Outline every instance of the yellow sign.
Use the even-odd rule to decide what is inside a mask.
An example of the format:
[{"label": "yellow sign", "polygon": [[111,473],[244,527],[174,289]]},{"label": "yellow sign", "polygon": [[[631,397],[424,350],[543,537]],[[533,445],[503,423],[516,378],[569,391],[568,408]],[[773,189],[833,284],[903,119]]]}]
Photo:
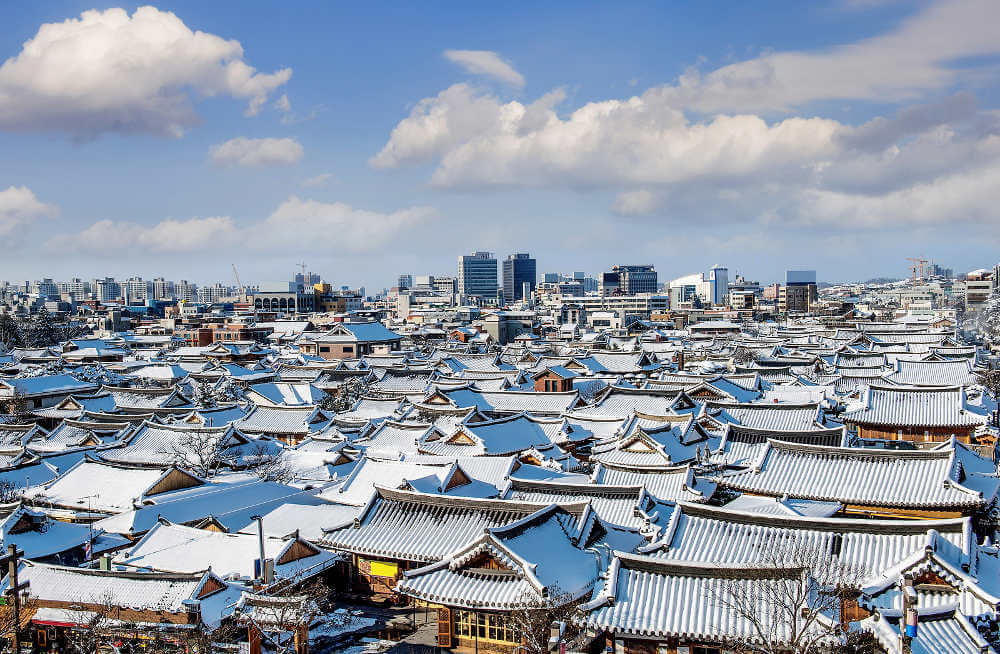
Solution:
[{"label": "yellow sign", "polygon": [[394,563],[389,563],[377,561],[370,561],[371,569],[371,574],[374,576],[387,577],[396,577],[398,573],[398,564]]}]

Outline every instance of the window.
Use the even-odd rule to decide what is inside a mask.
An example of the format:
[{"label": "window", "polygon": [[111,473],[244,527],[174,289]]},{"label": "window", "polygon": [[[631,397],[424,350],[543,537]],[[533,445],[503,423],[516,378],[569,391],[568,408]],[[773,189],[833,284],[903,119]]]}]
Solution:
[{"label": "window", "polygon": [[320,346],[318,350],[322,353],[329,353],[330,351],[330,347],[328,346]]},{"label": "window", "polygon": [[454,631],[457,636],[473,640],[483,640],[506,643],[514,643],[519,642],[514,629],[510,623],[508,617],[502,614],[488,613],[478,613],[471,611],[458,610],[453,612],[454,620]]},{"label": "window", "polygon": [[343,353],[347,354],[348,353],[353,353],[354,349],[353,346],[343,346]]}]

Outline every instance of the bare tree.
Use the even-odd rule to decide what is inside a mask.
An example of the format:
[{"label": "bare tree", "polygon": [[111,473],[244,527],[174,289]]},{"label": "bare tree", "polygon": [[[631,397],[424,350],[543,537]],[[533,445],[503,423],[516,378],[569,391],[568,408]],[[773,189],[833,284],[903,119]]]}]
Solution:
[{"label": "bare tree", "polygon": [[733,364],[741,366],[745,366],[753,364],[758,358],[752,349],[742,346],[738,346],[733,353]]},{"label": "bare tree", "polygon": [[184,432],[173,446],[171,451],[174,465],[189,469],[201,477],[209,477],[215,474],[221,467],[231,467],[233,463],[233,458],[227,451],[225,432],[195,429]]},{"label": "bare tree", "polygon": [[776,544],[764,553],[757,562],[762,574],[745,577],[725,579],[713,592],[713,599],[730,614],[731,618],[748,624],[754,635],[755,645],[743,642],[726,644],[742,651],[760,654],[813,654],[831,651],[850,651],[839,620],[846,603],[853,600],[864,579],[863,571],[840,560],[826,551],[794,540]]},{"label": "bare tree", "polygon": [[342,413],[351,410],[355,403],[365,395],[368,389],[368,376],[363,377],[351,377],[344,380],[335,392],[328,393],[319,403],[319,407],[325,411],[337,413]]},{"label": "bare tree", "polygon": [[14,424],[26,424],[34,420],[30,404],[23,392],[15,386],[6,403],[8,414]]},{"label": "bare tree", "polygon": [[[991,368],[982,374],[981,383],[985,390],[996,403],[1000,404],[1000,368]],[[994,412],[994,426],[1000,426],[998,422],[998,412]]]},{"label": "bare tree", "polygon": [[573,598],[556,584],[548,588],[544,598],[531,591],[523,592],[518,601],[520,607],[511,612],[510,619],[522,642],[521,651],[531,654],[544,654],[550,651],[549,642],[553,632],[553,625],[563,625],[563,641],[568,642],[577,636],[580,623],[578,607],[580,602]]},{"label": "bare tree", "polygon": [[212,385],[206,381],[200,380],[195,388],[195,399],[196,405],[200,408],[213,408],[217,406],[217,402]]},{"label": "bare tree", "polygon": [[276,452],[259,443],[254,445],[246,459],[249,469],[262,480],[286,484],[292,482],[296,477],[294,469],[289,465],[283,449]]},{"label": "bare tree", "polygon": [[344,619],[342,615],[334,613],[331,598],[331,588],[319,577],[295,585],[294,580],[279,582],[268,589],[267,594],[245,594],[237,605],[234,615],[237,622],[257,629],[275,654],[291,654],[295,649],[295,633],[299,630],[307,639],[310,624],[321,615],[336,628],[338,622]]},{"label": "bare tree", "polygon": [[27,593],[23,593],[20,599],[20,625],[15,621],[14,616],[13,608],[10,602],[0,606],[0,641],[4,642],[4,649],[9,650],[11,646],[11,637],[15,629],[21,630],[25,622],[26,616],[31,617],[39,607],[37,598]]}]

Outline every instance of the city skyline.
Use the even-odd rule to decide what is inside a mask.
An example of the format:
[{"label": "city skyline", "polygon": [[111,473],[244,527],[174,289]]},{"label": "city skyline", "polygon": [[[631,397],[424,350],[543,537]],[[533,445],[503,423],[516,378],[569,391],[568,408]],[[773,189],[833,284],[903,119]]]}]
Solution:
[{"label": "city skyline", "polygon": [[992,60],[1000,51],[1000,5],[982,0],[939,2],[868,2],[845,0],[821,5],[791,3],[715,8],[682,5],[618,6],[549,4],[524,14],[486,7],[430,11],[402,5],[366,7],[312,5],[278,20],[267,5],[175,2],[137,9],[63,2],[1,8],[5,28],[0,40],[0,235],[9,246],[0,264],[0,278],[160,275],[211,281],[228,279],[233,262],[248,279],[279,279],[300,260],[348,285],[389,286],[402,271],[452,272],[456,254],[483,248],[500,255],[530,249],[544,270],[600,269],[619,261],[651,261],[666,278],[720,260],[754,278],[777,279],[788,265],[847,271],[828,280],[906,275],[905,256],[934,256],[946,266],[990,266],[999,232],[993,207],[1000,166],[1000,87]]}]

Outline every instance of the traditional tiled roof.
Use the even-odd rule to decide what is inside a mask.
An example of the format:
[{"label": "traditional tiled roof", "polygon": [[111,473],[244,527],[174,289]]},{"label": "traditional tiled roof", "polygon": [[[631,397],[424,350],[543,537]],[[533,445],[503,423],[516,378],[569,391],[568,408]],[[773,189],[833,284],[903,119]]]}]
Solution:
[{"label": "traditional tiled roof", "polygon": [[960,387],[893,387],[873,386],[868,389],[856,405],[849,407],[849,411],[841,416],[844,422],[867,426],[908,427],[973,427],[987,423],[988,417],[968,403],[965,390]]},{"label": "traditional tiled roof", "polygon": [[759,403],[726,404],[722,403],[709,403],[706,408],[707,412],[720,421],[740,424],[744,426],[777,431],[790,431],[797,432],[826,429],[820,421],[821,413],[818,403],[799,404]]},{"label": "traditional tiled roof", "polygon": [[635,470],[631,466],[617,467],[612,464],[598,463],[591,476],[595,483],[600,484],[641,486],[651,495],[661,502],[704,502],[710,500],[716,489],[716,483],[709,479],[697,477],[690,466],[680,466],[653,471],[643,471]]},{"label": "traditional tiled roof", "polygon": [[[185,611],[186,602],[197,599],[208,578],[212,578],[223,587],[225,583],[211,572],[200,572],[196,574],[163,574],[105,571],[53,565],[26,561],[20,564],[18,571],[18,580],[30,583],[32,597],[47,601],[102,605],[110,598],[113,606],[141,611],[166,611],[178,613]],[[8,586],[5,579],[2,587]]]},{"label": "traditional tiled roof", "polygon": [[234,422],[233,426],[248,433],[256,434],[281,435],[294,435],[303,436],[311,432],[319,431],[329,423],[329,419],[323,411],[312,405],[303,406],[256,406],[242,418]]},{"label": "traditional tiled roof", "polygon": [[886,377],[895,384],[921,386],[970,386],[979,383],[977,376],[972,372],[971,361],[967,360],[945,361],[923,361],[897,360],[894,371]]},{"label": "traditional tiled roof", "polygon": [[722,507],[681,503],[671,516],[670,523],[654,543],[644,549],[650,556],[680,562],[694,561],[728,565],[760,565],[765,563],[769,552],[790,542],[804,548],[838,555],[842,563],[859,571],[867,578],[879,575],[888,568],[903,561],[915,552],[923,553],[928,546],[955,565],[969,565],[976,544],[970,518],[912,521],[801,517],[733,511]]},{"label": "traditional tiled roof", "polygon": [[[397,587],[399,591],[409,596],[449,606],[510,611],[525,606],[537,606],[549,603],[565,604],[590,593],[598,577],[598,558],[595,552],[586,550],[576,516],[555,505],[550,505],[508,525],[486,529],[486,533],[472,539],[438,563],[405,572]],[[485,556],[498,563],[497,567],[488,569],[476,565]]]},{"label": "traditional tiled roof", "polygon": [[[340,551],[379,558],[423,562],[438,561],[483,533],[484,529],[506,525],[544,508],[544,504],[494,499],[490,500],[448,497],[403,491],[380,489],[355,523],[328,531],[321,540],[323,546]],[[573,506],[578,514],[582,512],[585,504],[579,503]]]},{"label": "traditional tiled roof", "polygon": [[[24,495],[34,503],[70,508],[84,512],[90,511],[109,513],[118,513],[132,509],[134,501],[142,501],[157,484],[175,468],[137,468],[96,461],[85,458],[45,486],[31,488]],[[202,480],[180,470],[191,486],[202,485]]]},{"label": "traditional tiled roof", "polygon": [[32,377],[9,378],[0,380],[0,388],[6,387],[14,389],[26,397],[63,394],[68,395],[75,393],[88,393],[98,390],[99,386],[93,383],[82,381],[68,374],[55,374]]},{"label": "traditional tiled roof", "polygon": [[198,425],[169,425],[146,421],[126,438],[123,445],[116,445],[99,450],[100,457],[107,461],[128,464],[155,466],[168,466],[179,462],[188,465],[198,465],[206,462],[207,452],[216,447],[221,454],[228,449],[245,443],[249,440],[231,426],[209,428]]},{"label": "traditional tiled roof", "polygon": [[[253,562],[260,557],[258,537],[251,534],[225,533],[159,522],[130,549],[120,553],[114,560],[116,564],[134,569],[178,573],[191,573],[210,569],[223,577],[252,578]],[[275,559],[275,575],[279,578],[292,578],[312,569],[318,574],[325,563],[332,564],[337,557],[302,540],[264,537],[265,557]],[[288,554],[293,545],[302,547],[305,553],[301,556]]]},{"label": "traditional tiled roof", "polygon": [[[665,561],[649,557],[615,552],[604,587],[586,607],[589,611],[586,621],[588,627],[609,632],[619,638],[628,637],[665,641],[676,638],[684,642],[728,643],[732,642],[762,644],[756,625],[749,618],[737,614],[718,599],[733,591],[732,584],[745,585],[745,593],[764,592],[762,585],[787,585],[791,594],[802,571],[795,569],[751,567],[745,568]],[[790,628],[779,618],[771,619],[771,612],[762,611],[763,630],[774,634],[775,642],[788,636],[781,631]]]},{"label": "traditional tiled roof", "polygon": [[984,504],[981,494],[962,486],[957,479],[954,450],[879,450],[794,444],[770,439],[751,469],[718,476],[719,484],[749,493],[839,502],[856,505],[934,510],[969,510]]}]

